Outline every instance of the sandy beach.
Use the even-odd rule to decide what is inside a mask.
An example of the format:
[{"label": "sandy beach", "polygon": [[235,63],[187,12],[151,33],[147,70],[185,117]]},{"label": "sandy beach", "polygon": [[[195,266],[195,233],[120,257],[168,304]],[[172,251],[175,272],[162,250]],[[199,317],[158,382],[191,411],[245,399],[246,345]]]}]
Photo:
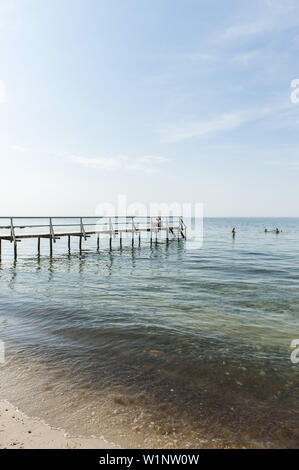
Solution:
[{"label": "sandy beach", "polygon": [[72,437],[66,434],[64,430],[53,428],[37,418],[29,418],[7,401],[0,401],[0,449],[7,449],[11,448],[16,449],[77,449],[81,448],[88,449],[113,449],[119,447],[107,441],[103,438],[93,437],[88,438],[78,437]]}]

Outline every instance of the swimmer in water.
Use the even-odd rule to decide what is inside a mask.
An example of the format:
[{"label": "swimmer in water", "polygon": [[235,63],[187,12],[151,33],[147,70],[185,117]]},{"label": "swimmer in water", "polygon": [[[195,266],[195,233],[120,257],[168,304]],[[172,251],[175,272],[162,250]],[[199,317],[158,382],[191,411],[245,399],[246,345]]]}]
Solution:
[{"label": "swimmer in water", "polygon": [[266,227],[264,230],[265,233],[268,231]]},{"label": "swimmer in water", "polygon": [[276,234],[280,233],[279,229],[277,228],[276,227],[275,232]]},{"label": "swimmer in water", "polygon": [[235,229],[235,227],[233,227],[232,230],[232,236],[234,239],[235,236],[235,232],[236,234]]}]

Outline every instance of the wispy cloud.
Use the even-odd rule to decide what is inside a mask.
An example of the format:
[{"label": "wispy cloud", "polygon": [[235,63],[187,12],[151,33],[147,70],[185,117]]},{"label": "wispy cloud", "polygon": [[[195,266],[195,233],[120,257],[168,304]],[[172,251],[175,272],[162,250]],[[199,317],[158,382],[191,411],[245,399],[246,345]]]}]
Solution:
[{"label": "wispy cloud", "polygon": [[225,114],[217,118],[209,120],[205,120],[193,122],[185,122],[178,125],[168,127],[162,131],[162,142],[167,142],[172,143],[181,141],[192,138],[199,138],[215,132],[231,130],[241,125],[243,121],[242,117],[237,114],[232,113],[228,114]]},{"label": "wispy cloud", "polygon": [[260,50],[251,50],[243,53],[237,54],[233,56],[232,61],[238,64],[241,64],[243,67],[248,68],[250,64],[265,53],[262,49],[258,49]]},{"label": "wispy cloud", "polygon": [[25,152],[30,152],[31,150],[31,148],[26,147],[22,146],[14,145],[10,147],[12,148],[12,149],[17,151],[27,153]]},{"label": "wispy cloud", "polygon": [[299,161],[292,161],[294,162],[286,161],[287,162],[281,161],[269,161],[265,163],[267,163],[274,166],[294,167],[299,167]]},{"label": "wispy cloud", "polygon": [[187,53],[185,57],[191,61],[198,62],[213,62],[218,60],[218,56],[214,53],[206,52],[190,52],[192,53]]},{"label": "wispy cloud", "polygon": [[222,35],[222,39],[230,40],[242,37],[251,36],[258,34],[265,31],[265,30],[269,29],[270,25],[268,22],[262,21],[254,21],[254,22],[243,24],[238,23],[230,26],[224,31]]},{"label": "wispy cloud", "polygon": [[159,165],[163,164],[169,161],[166,157],[156,156],[149,155],[132,158],[125,155],[120,155],[113,157],[99,157],[93,158],[81,156],[71,155],[66,155],[73,163],[89,168],[97,170],[104,171],[113,172],[123,170],[138,170],[146,172],[150,172],[157,171]]},{"label": "wispy cloud", "polygon": [[112,157],[110,158],[103,157],[93,158],[71,155],[69,157],[72,162],[79,165],[98,170],[113,171],[120,170],[123,166],[126,161],[127,161],[127,157],[123,156]]},{"label": "wispy cloud", "polygon": [[282,1],[276,0],[268,0],[265,5],[265,11],[264,9],[263,19],[258,18],[247,22],[240,22],[238,17],[234,23],[235,24],[230,25],[224,30],[220,36],[222,40],[232,40],[252,37],[261,34],[273,31],[282,31],[297,26],[299,22],[298,16],[299,8],[297,1],[287,0]]},{"label": "wispy cloud", "polygon": [[6,99],[5,83],[4,80],[0,80],[0,104],[1,104],[5,103]]},{"label": "wispy cloud", "polygon": [[200,138],[219,132],[224,132],[231,131],[247,123],[257,121],[266,117],[274,112],[276,112],[285,108],[285,106],[279,106],[271,108],[265,108],[247,111],[241,111],[223,114],[217,117],[207,120],[208,119],[189,122],[184,122],[175,125],[169,126],[161,131],[159,131],[161,135],[161,141],[165,143],[172,143],[194,138]]},{"label": "wispy cloud", "polygon": [[127,166],[128,169],[137,170],[154,171],[157,169],[157,165],[160,165],[168,162],[169,160],[168,158],[159,156],[154,156],[148,155],[150,156],[146,156],[138,157],[131,162]]}]

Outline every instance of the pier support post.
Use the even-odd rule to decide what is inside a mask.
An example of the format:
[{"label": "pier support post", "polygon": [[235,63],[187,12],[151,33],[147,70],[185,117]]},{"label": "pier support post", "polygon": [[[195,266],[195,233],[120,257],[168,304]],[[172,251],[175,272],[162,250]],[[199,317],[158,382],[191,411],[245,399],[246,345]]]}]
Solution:
[{"label": "pier support post", "polygon": [[2,239],[0,239],[0,261],[1,263],[2,253]]},{"label": "pier support post", "polygon": [[134,245],[134,232],[136,228],[135,227],[134,220],[133,216],[131,222],[132,223],[131,227],[132,231],[132,248]]},{"label": "pier support post", "polygon": [[141,232],[139,232],[139,247],[141,244]]},{"label": "pier support post", "polygon": [[79,238],[79,250],[81,253],[82,249],[82,235],[80,235]]},{"label": "pier support post", "polygon": [[97,251],[99,251],[100,245],[100,236],[98,233],[97,238]]},{"label": "pier support post", "polygon": [[151,216],[149,220],[150,224],[150,245],[152,245],[152,230],[153,226],[152,221],[152,219]]},{"label": "pier support post", "polygon": [[50,257],[52,257],[53,253],[53,241],[51,236],[49,240],[50,240]]},{"label": "pier support post", "polygon": [[71,238],[69,234],[68,236],[68,250],[69,254],[71,250]]},{"label": "pier support post", "polygon": [[111,251],[112,249],[112,243],[113,229],[112,220],[110,216],[109,221],[109,226],[110,236],[109,245]]},{"label": "pier support post", "polygon": [[166,226],[166,234],[165,232],[166,238],[166,244],[170,243],[169,242],[169,220],[167,216],[166,218],[166,222],[165,220]]},{"label": "pier support post", "polygon": [[122,248],[122,233],[120,230],[119,234],[120,232],[120,248]]},{"label": "pier support post", "polygon": [[40,257],[40,237],[38,237],[38,242],[37,247],[38,253],[38,257]]}]

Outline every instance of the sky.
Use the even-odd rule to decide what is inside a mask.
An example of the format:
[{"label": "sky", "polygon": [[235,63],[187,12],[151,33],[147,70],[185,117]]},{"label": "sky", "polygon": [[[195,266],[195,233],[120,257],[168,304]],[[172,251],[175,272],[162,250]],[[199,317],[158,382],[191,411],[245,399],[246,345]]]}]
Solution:
[{"label": "sky", "polygon": [[117,195],[126,195],[128,203],[204,203],[204,216],[299,216],[299,100],[291,100],[292,81],[299,78],[299,1],[288,0],[146,0],[0,0],[0,216],[94,215],[98,204],[117,201]]}]

